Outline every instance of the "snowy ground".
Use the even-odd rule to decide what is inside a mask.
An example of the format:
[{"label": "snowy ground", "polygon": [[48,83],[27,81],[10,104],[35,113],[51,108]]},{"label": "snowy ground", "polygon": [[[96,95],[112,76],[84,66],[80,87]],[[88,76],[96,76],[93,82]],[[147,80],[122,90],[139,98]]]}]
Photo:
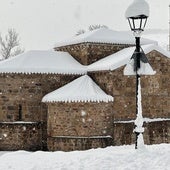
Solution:
[{"label": "snowy ground", "polygon": [[12,152],[0,152],[0,170],[170,170],[170,144],[161,144],[159,145],[152,145],[148,146],[143,150],[135,150],[134,145],[126,146],[120,146],[110,147],[103,149],[93,149],[86,151],[62,152],[41,152],[43,151],[33,152],[20,151]]}]

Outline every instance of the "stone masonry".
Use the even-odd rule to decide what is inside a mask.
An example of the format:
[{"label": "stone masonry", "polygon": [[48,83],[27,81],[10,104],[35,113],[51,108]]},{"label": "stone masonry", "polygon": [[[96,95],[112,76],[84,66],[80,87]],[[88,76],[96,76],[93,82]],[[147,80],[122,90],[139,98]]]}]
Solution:
[{"label": "stone masonry", "polygon": [[[143,134],[144,139],[144,143],[149,145],[153,144],[168,143],[170,142],[170,120],[166,120],[168,121],[161,121],[149,122],[144,122],[144,125],[145,131]],[[135,135],[133,135],[134,123],[135,122],[115,122],[114,125],[114,132],[113,136],[115,136],[114,141],[114,145],[126,145],[133,144],[135,140]]]},{"label": "stone masonry", "polygon": [[[97,84],[108,94],[114,96],[114,103],[108,103],[50,103],[46,104],[41,102],[42,98],[47,94],[70,82],[80,76],[72,75],[44,74],[0,74],[0,150],[15,150],[20,149],[31,150],[48,149],[52,151],[57,150],[63,150],[67,151],[74,150],[82,150],[92,148],[109,146],[112,144],[117,145],[134,143],[132,132],[134,124],[128,121],[136,118],[135,111],[135,76],[124,76],[123,73],[124,66],[113,71],[101,71],[88,73]],[[170,73],[170,59],[155,51],[153,51],[147,55],[151,65],[156,72],[154,76],[141,76],[142,96],[142,102],[143,116],[149,118],[161,118],[170,119],[170,83],[169,79]],[[55,48],[55,50],[68,52],[82,64],[87,65],[129,46],[131,45],[126,45],[98,43],[87,43],[89,42]],[[170,143],[169,133],[169,120],[164,121],[152,122],[145,123],[144,141],[148,144],[152,144],[164,142]],[[126,124],[121,122],[126,120]]]},{"label": "stone masonry", "polygon": [[[150,118],[170,118],[170,83],[169,79],[170,71],[170,59],[164,56],[156,51],[152,51],[147,55],[150,63],[153,68],[156,72],[156,75],[152,76],[141,76],[142,94],[142,102],[143,116]],[[114,118],[115,121],[119,121],[123,120],[127,121],[136,118],[135,93],[135,76],[124,76],[123,73],[124,66],[113,71],[104,71],[92,72],[88,73],[99,86],[108,94],[114,96],[113,108]],[[82,43],[83,44],[72,45],[63,47],[55,48],[55,50],[60,50],[67,51],[79,61],[84,64],[90,64],[99,59],[105,57],[105,52],[109,55],[113,53],[119,51],[112,48],[109,53],[103,50],[104,49],[110,48],[110,45],[106,44],[89,43],[92,45],[88,47],[88,43]],[[144,135],[147,144],[152,144],[154,139],[154,143],[158,143],[165,142],[169,143],[170,139],[165,136],[167,136],[163,131],[153,129],[157,126],[151,126],[155,124],[153,123],[154,122],[145,124],[147,129]],[[133,128],[132,124],[127,123],[122,125],[123,128],[127,127],[125,133],[128,134],[130,139],[134,137],[132,133],[134,126]],[[116,145],[118,144],[117,140],[121,139],[119,138],[121,133],[123,138],[124,131],[121,131],[121,129],[118,129],[118,133],[113,134],[112,136],[114,139]],[[158,124],[162,127],[162,125],[167,129],[169,124],[164,121],[155,123]],[[127,47],[122,45],[113,45],[117,49],[121,49]],[[134,140],[128,140],[127,144],[134,143]],[[152,133],[158,133],[159,138],[155,137]],[[124,144],[125,140],[123,141],[119,144]],[[88,50],[92,54],[94,55],[89,55]],[[86,52],[81,52],[83,48]],[[85,49],[85,44],[87,45]],[[114,126],[115,130],[117,128]],[[162,139],[166,138],[166,140]]]},{"label": "stone masonry", "polygon": [[112,54],[130,46],[133,46],[131,45],[117,44],[99,43],[91,43],[86,42],[78,44],[77,44],[65,46],[53,48],[57,51],[62,51],[70,53],[74,58],[82,64],[84,65],[88,65],[97,61],[100,59],[101,59]]},{"label": "stone masonry", "polygon": [[1,151],[5,151],[14,150],[12,151],[19,150],[26,150],[31,151],[42,150],[43,148],[43,140],[42,129],[42,125],[41,123],[33,122],[13,122],[9,123],[5,122],[6,123],[0,123],[0,149]]},{"label": "stone masonry", "polygon": [[105,148],[105,147],[113,145],[113,141],[112,137],[108,136],[104,137],[63,137],[65,136],[61,137],[62,136],[58,137],[48,137],[48,149],[51,151],[70,151],[81,150],[85,150],[93,148]]},{"label": "stone masonry", "polygon": [[[113,144],[111,135],[113,134],[113,119],[112,102],[106,103],[103,102],[99,103],[95,103],[92,102],[88,103],[48,103],[48,125],[47,129],[48,139],[48,146],[49,150],[62,150],[69,151],[75,148],[78,150],[89,149],[93,147],[105,147],[109,145]],[[79,141],[83,141],[82,143]]]},{"label": "stone masonry", "polygon": [[[143,117],[154,118],[170,118],[170,83],[169,79],[170,71],[170,59],[166,57],[155,51],[153,51],[147,55],[151,65],[156,72],[155,76],[141,76],[142,97],[142,101]],[[136,118],[135,111],[136,108],[135,103],[135,76],[124,76],[123,71],[124,67],[120,68],[109,72],[110,71],[96,72],[90,74],[100,87],[109,94],[113,96],[115,100],[113,105],[114,115],[114,120],[130,120]]]},{"label": "stone masonry", "polygon": [[[33,150],[41,148],[46,151],[47,145],[46,147],[47,139],[47,106],[43,103],[41,101],[44,95],[68,83],[78,76],[57,75],[43,74],[0,74],[0,124],[4,126],[0,132],[0,136],[3,136],[4,132],[11,137],[4,138],[0,142],[1,145],[0,150],[5,148],[8,150],[24,149]],[[33,134],[27,147],[25,143],[25,146],[14,145],[14,142],[19,140],[21,145],[27,139],[25,139],[29,134]],[[34,131],[32,131],[32,124],[28,125],[29,121],[34,123],[41,124],[38,129],[36,129],[37,133],[43,135],[34,135]],[[27,131],[27,135],[23,132],[22,128],[25,126],[24,123],[28,126]],[[38,142],[35,144],[34,140]],[[19,133],[18,135],[15,133]]]},{"label": "stone masonry", "polygon": [[55,90],[60,87],[68,83],[73,80],[76,76],[59,75],[33,74],[0,74],[0,121],[4,122],[5,121],[9,122],[14,121],[18,121],[20,116],[22,121],[47,121],[46,114],[47,113],[46,108],[47,110],[46,105],[41,102],[42,99],[44,95],[50,92]]}]

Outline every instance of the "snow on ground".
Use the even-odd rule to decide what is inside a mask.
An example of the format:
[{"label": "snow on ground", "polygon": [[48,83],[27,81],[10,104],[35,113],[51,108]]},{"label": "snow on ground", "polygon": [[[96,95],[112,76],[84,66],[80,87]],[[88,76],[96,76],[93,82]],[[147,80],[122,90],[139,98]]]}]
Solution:
[{"label": "snow on ground", "polygon": [[34,152],[18,151],[8,153],[0,152],[0,170],[170,170],[170,144],[161,144],[159,145],[152,145],[148,146],[143,150],[135,150],[133,145],[108,147],[104,149],[98,148],[100,149],[92,149],[87,151],[59,152],[44,152],[40,151]]}]

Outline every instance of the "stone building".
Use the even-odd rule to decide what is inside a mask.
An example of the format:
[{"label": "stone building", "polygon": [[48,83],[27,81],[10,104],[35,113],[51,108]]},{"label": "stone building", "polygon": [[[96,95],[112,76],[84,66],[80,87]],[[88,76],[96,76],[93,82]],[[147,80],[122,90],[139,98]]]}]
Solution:
[{"label": "stone building", "polygon": [[[55,91],[48,94],[41,100],[48,104],[48,114],[47,118],[48,122],[47,133],[48,139],[47,137],[48,146],[49,150],[80,150],[93,148],[100,147],[104,147],[112,145],[113,141],[112,137],[113,131],[113,110],[112,112],[113,104],[113,97],[105,93],[88,75],[84,75],[70,83],[60,88]],[[67,146],[62,146],[64,142]]]},{"label": "stone building", "polygon": [[[81,150],[112,145],[130,144],[134,143],[133,127],[135,116],[135,76],[126,76],[123,74],[125,66],[131,57],[134,51],[134,37],[126,33],[118,32],[103,28],[74,37],[67,41],[58,43],[52,51],[31,51],[1,62],[0,63],[0,150],[16,150],[20,149],[31,150],[63,150],[67,151],[72,150]],[[170,73],[170,54],[159,47],[153,40],[142,39],[142,47],[148,58],[151,65],[156,72],[154,76],[141,76],[142,94],[142,101],[145,131],[144,138],[146,144],[170,142],[170,83],[169,79]]]}]

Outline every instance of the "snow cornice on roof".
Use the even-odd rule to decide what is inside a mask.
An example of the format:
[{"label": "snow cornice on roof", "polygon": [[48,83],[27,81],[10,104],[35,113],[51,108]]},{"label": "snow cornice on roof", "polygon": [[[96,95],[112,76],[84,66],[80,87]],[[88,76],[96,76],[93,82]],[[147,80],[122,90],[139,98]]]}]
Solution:
[{"label": "snow cornice on roof", "polygon": [[80,77],[68,84],[50,93],[43,97],[42,102],[51,103],[60,102],[64,102],[68,103],[73,102],[111,102],[113,101],[113,97],[109,95],[107,95],[91,78],[87,75],[85,75]]},{"label": "snow cornice on roof", "polygon": [[[119,51],[119,52],[113,54],[98,61],[87,66],[87,70],[88,72],[99,71],[105,71],[109,70],[111,71],[123,66],[127,64],[132,56],[133,52],[134,54],[135,47],[130,47]],[[150,45],[143,45],[142,48],[146,54],[150,53],[152,51],[156,51],[162,54],[166,57],[170,58],[170,52],[166,51],[160,47],[156,45],[152,44],[148,44]]]},{"label": "snow cornice on roof", "polygon": [[7,73],[36,74],[76,74],[81,75],[86,74],[86,67],[82,65],[77,61],[69,54],[66,52],[46,51],[41,51],[35,50],[33,51],[29,51],[25,53],[19,55],[0,62],[0,73]]},{"label": "snow cornice on roof", "polygon": [[[95,30],[87,32],[86,32],[83,34],[78,35],[64,41],[59,42],[54,45],[54,48],[66,46],[79,44],[84,43],[94,43],[111,44],[134,45],[135,45],[135,39],[132,33],[130,32],[120,31],[116,31],[106,28],[102,28]],[[143,38],[141,38],[141,44],[157,44],[157,42],[155,41]]]}]

